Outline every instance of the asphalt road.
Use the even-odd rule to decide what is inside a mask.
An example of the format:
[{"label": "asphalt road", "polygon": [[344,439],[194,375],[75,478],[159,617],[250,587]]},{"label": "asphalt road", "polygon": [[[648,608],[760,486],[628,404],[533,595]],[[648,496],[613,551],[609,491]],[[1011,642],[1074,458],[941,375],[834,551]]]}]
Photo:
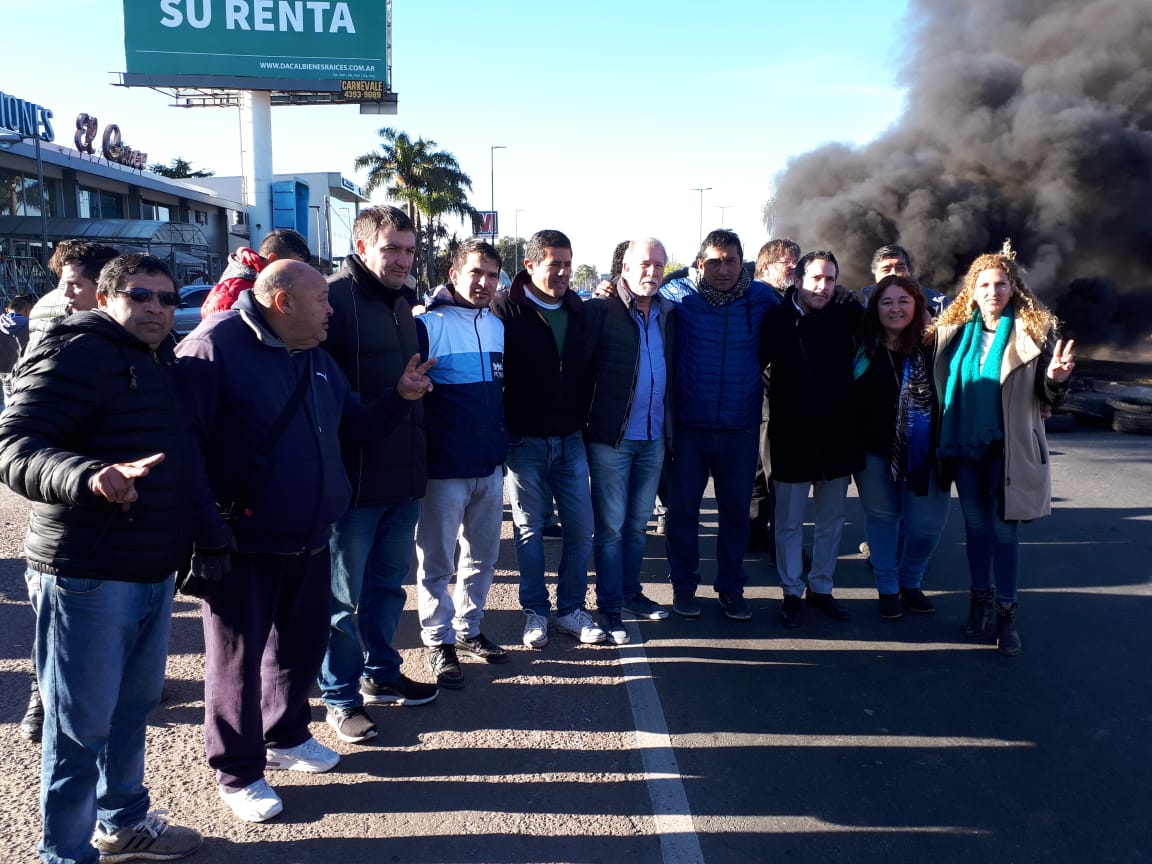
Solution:
[{"label": "asphalt road", "polygon": [[[851,500],[836,586],[855,618],[846,624],[809,614],[801,630],[788,631],[778,622],[776,574],[763,559],[749,558],[751,623],[724,620],[707,590],[701,619],[632,624],[637,640],[628,647],[584,647],[557,632],[542,652],[522,648],[511,542],[506,540],[484,630],[515,651],[507,666],[466,665],[467,686],[424,707],[372,709],[382,731],[371,747],[338,743],[316,706],[315,736],[345,756],[329,775],[270,774],[285,803],[284,816],[260,826],[237,822],[218,799],[201,751],[202,669],[198,606],[177,602],[165,701],[150,728],[147,778],[154,804],[208,836],[195,861],[263,864],[393,862],[604,862],[610,864],[744,864],[748,862],[1144,862],[1152,860],[1152,689],[1149,684],[1152,599],[1152,449],[1147,438],[1079,427],[1052,438],[1055,514],[1023,529],[1022,655],[1012,660],[961,636],[968,603],[961,520],[957,502],[924,586],[940,611],[890,622],[877,617],[870,573],[855,550],[863,535],[857,501]],[[37,831],[38,749],[16,736],[27,692],[32,617],[25,600],[19,547],[27,513],[21,500],[0,491],[0,775],[0,862],[32,861]],[[408,674],[428,680],[412,611],[398,635]],[[660,539],[652,537],[646,567],[649,595],[670,603]],[[715,531],[711,511],[702,532]]]}]

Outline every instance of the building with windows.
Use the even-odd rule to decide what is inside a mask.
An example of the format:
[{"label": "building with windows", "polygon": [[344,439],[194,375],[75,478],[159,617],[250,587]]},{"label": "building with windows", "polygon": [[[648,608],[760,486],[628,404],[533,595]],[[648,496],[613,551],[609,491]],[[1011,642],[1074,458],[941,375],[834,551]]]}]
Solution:
[{"label": "building with windows", "polygon": [[[368,199],[359,186],[336,172],[275,175],[272,185],[272,224],[250,232],[250,213],[241,176],[173,179],[146,171],[147,155],[124,144],[117,123],[103,124],[87,114],[78,114],[74,124],[55,119],[53,110],[0,91],[0,295],[41,294],[55,286],[55,278],[45,267],[55,245],[66,238],[85,238],[113,245],[125,252],[145,252],[165,260],[180,283],[215,282],[226,267],[229,254],[241,246],[257,246],[264,235],[275,228],[291,228],[304,235],[319,262],[337,262],[352,250],[352,222]],[[69,146],[56,140],[56,125],[76,129]]]},{"label": "building with windows", "polygon": [[71,148],[56,142],[52,110],[0,92],[0,292],[6,297],[30,293],[38,295],[55,286],[55,278],[44,267],[56,243],[68,238],[88,238],[113,245],[125,252],[145,252],[165,260],[180,282],[212,281],[224,270],[231,246],[249,243],[246,206],[192,180],[171,179],[143,170],[147,155],[122,145],[118,126],[109,123],[102,129],[86,115],[79,115]]}]

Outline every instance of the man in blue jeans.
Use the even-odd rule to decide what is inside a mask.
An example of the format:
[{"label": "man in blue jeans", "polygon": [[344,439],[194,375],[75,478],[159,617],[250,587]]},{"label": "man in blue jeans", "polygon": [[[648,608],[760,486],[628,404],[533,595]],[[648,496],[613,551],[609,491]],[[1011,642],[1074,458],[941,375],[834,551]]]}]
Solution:
[{"label": "man in blue jeans", "polygon": [[[23,353],[36,344],[52,326],[70,314],[97,308],[97,280],[102,267],[120,254],[116,248],[95,242],[71,239],[58,242],[47,266],[58,277],[59,285],[36,301],[28,318],[28,330]],[[30,697],[26,713],[19,727],[21,736],[35,742],[40,742],[44,716],[36,676],[33,669]],[[35,613],[38,595],[35,585],[29,584],[30,600]],[[6,386],[5,401],[9,397],[12,384],[11,378]]]},{"label": "man in blue jeans", "polygon": [[172,349],[168,337],[178,296],[164,263],[148,255],[114,257],[102,270],[96,288],[97,310],[79,312],[57,326],[29,350],[11,402],[0,416],[0,480],[32,503],[33,513],[26,542],[29,590],[38,594],[36,660],[45,712],[42,740],[40,858],[49,863],[86,864],[137,857],[163,861],[191,855],[203,842],[198,831],[166,823],[161,811],[152,811],[144,779],[147,714],[160,703],[166,661],[175,572],[195,542],[222,566],[231,537],[214,504],[188,415],[182,410],[171,375]]},{"label": "man in blue jeans", "polygon": [[494,308],[505,324],[504,369],[505,409],[510,440],[507,488],[512,507],[520,582],[519,599],[526,617],[522,641],[529,648],[543,648],[547,643],[551,604],[546,584],[542,529],[554,496],[564,532],[556,593],[557,628],[584,643],[604,642],[606,635],[584,608],[593,523],[586,452],[581,432],[587,416],[589,385],[585,369],[584,305],[576,293],[568,291],[572,270],[572,245],[564,233],[547,229],[531,236],[525,251],[525,269],[515,277],[507,295]]},{"label": "man in blue jeans", "polygon": [[596,594],[600,625],[617,645],[630,641],[622,622],[622,608],[646,620],[666,619],[668,612],[641,592],[640,571],[646,544],[646,526],[651,514],[664,461],[668,386],[672,373],[673,305],[659,295],[667,255],[661,242],[650,237],[627,244],[618,281],[611,286],[612,296],[594,299],[585,304],[589,374],[594,388],[585,435],[587,444],[595,527],[593,545],[596,570]]},{"label": "man in blue jeans", "polygon": [[752,615],[743,594],[747,576],[742,565],[749,538],[749,510],[759,445],[763,392],[758,354],[761,324],[767,312],[781,301],[769,285],[752,280],[743,266],[743,250],[737,234],[718,229],[705,236],[694,267],[686,277],[671,281],[662,288],[663,296],[677,305],[676,384],[674,394],[675,415],[667,523],[667,555],[674,592],[673,611],[685,618],[697,618],[702,612],[695,595],[699,582],[699,510],[710,474],[713,480],[719,520],[715,589],[724,615],[733,620],[748,620]]},{"label": "man in blue jeans", "polygon": [[[439,694],[436,685],[411,680],[401,672],[402,659],[391,643],[406,601],[404,581],[414,569],[415,530],[428,477],[422,401],[413,402],[408,421],[368,445],[342,438],[343,459],[353,490],[352,506],[334,526],[330,542],[332,558],[332,609],[329,642],[319,681],[329,723],[343,741],[360,744],[376,736],[378,730],[363,706],[369,704],[423,705]],[[416,327],[404,285],[416,251],[415,227],[405,212],[387,205],[364,209],[353,223],[354,254],[348,255],[337,274],[328,279],[333,312],[324,348],[334,357],[365,404],[373,402],[392,392],[409,359],[419,352]]]}]

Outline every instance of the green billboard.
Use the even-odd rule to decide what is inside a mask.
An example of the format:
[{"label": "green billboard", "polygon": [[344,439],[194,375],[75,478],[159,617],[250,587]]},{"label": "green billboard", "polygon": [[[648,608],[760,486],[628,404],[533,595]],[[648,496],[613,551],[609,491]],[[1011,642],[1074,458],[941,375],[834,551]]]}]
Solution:
[{"label": "green billboard", "polygon": [[342,81],[380,81],[388,91],[390,0],[124,0],[126,76],[142,83],[194,86],[228,86],[254,90],[307,89],[340,90]]}]

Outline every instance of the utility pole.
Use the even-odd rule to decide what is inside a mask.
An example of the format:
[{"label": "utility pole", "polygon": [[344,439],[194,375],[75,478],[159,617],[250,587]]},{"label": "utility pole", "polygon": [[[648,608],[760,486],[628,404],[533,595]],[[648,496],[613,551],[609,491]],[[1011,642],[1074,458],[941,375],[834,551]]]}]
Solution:
[{"label": "utility pole", "polygon": [[[490,188],[490,211],[493,215],[493,219],[496,220],[495,212],[494,165],[494,153],[496,149],[508,149],[503,145],[492,145],[490,148],[490,179],[491,183]],[[494,221],[491,241],[494,245],[498,236],[497,225],[497,221]]]},{"label": "utility pole", "polygon": [[703,242],[703,193],[712,189],[712,187],[693,187],[693,191],[698,191],[700,198],[699,234],[699,242]]}]

